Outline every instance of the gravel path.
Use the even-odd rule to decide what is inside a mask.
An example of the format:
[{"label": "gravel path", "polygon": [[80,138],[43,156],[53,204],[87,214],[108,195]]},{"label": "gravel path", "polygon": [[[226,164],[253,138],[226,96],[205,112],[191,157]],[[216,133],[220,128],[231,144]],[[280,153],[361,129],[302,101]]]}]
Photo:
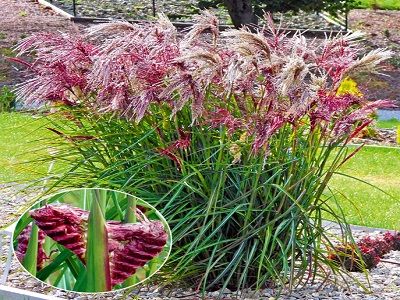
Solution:
[{"label": "gravel path", "polygon": [[[400,265],[389,263],[380,263],[377,268],[370,271],[369,278],[373,292],[370,294],[366,293],[361,289],[354,286],[350,290],[332,284],[326,285],[321,288],[319,283],[314,285],[308,285],[303,288],[297,289],[290,295],[282,295],[279,299],[289,300],[304,299],[314,300],[333,299],[337,300],[342,299],[365,299],[369,300],[376,299],[400,299]],[[18,288],[43,293],[66,299],[122,299],[122,292],[117,292],[107,293],[100,295],[80,295],[75,293],[67,292],[53,288],[39,281],[23,271],[16,258],[14,258],[11,271],[7,281],[7,285]],[[4,188],[0,190],[0,203],[1,211],[0,218],[2,226],[16,219],[18,209],[25,203],[33,198],[26,194],[16,195],[15,188]],[[140,299],[167,299],[171,300],[186,299],[202,299],[201,296],[194,294],[193,291],[183,291],[175,288],[168,296],[165,292],[153,288],[144,286],[140,291],[136,290],[130,293],[128,299],[134,299],[134,295],[139,295]],[[266,289],[256,293],[247,291],[240,293],[233,293],[229,290],[225,290],[223,299],[257,299],[274,300],[274,291],[270,289]],[[361,227],[355,227],[353,233],[356,239],[368,234],[373,236],[383,232]],[[400,251],[393,251],[384,257],[385,260],[400,262]],[[3,251],[0,260],[0,269],[3,268],[5,258],[4,254],[8,250],[9,240],[3,247]],[[210,292],[205,299],[216,299],[219,292]],[[366,283],[366,279],[363,274],[353,273],[353,275],[361,281]],[[329,222],[326,226],[334,234],[337,230]]]},{"label": "gravel path", "polygon": [[[76,15],[80,17],[114,18],[127,19],[129,20],[133,19],[140,20],[153,18],[153,9],[151,0],[81,0],[76,2]],[[302,29],[312,28],[313,29],[340,30],[340,27],[328,22],[317,14],[301,12],[294,14],[289,12],[284,14],[278,13],[274,13],[274,18],[278,24],[282,20],[282,27]],[[191,21],[194,14],[199,12],[198,4],[200,0],[155,0],[155,5],[156,13],[162,12],[168,16],[172,21]],[[225,9],[208,8],[219,17],[221,24],[231,24],[229,15]],[[73,14],[72,0],[54,0],[53,4],[72,14]]]}]

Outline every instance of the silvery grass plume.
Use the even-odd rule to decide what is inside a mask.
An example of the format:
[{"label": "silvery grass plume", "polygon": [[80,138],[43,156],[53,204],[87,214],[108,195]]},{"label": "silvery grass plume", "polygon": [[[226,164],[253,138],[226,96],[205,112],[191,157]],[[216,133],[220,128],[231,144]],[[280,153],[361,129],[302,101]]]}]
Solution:
[{"label": "silvery grass plume", "polygon": [[[140,123],[144,117],[166,109],[174,116],[187,106],[191,108],[192,126],[207,124],[213,126],[231,124],[229,131],[238,135],[246,134],[255,151],[268,148],[268,142],[282,127],[289,126],[295,128],[307,120],[312,128],[318,124],[327,135],[337,140],[365,121],[370,105],[363,96],[350,93],[338,95],[337,91],[344,79],[355,71],[376,69],[392,52],[379,49],[362,56],[357,41],[360,37],[359,33],[333,36],[321,41],[307,39],[299,33],[291,37],[275,28],[267,14],[268,26],[251,31],[246,28],[219,33],[217,18],[208,11],[195,18],[196,22],[186,34],[179,34],[165,16],[161,16],[158,22],[132,25],[118,22],[91,27],[85,36],[71,38],[66,34],[45,34],[32,36],[20,43],[17,48],[22,53],[36,50],[36,61],[29,66],[34,73],[33,79],[18,88],[18,97],[28,102],[62,102],[69,105],[81,103],[99,112],[111,112]],[[375,107],[388,107],[394,105],[387,101],[376,102]],[[217,115],[223,111],[223,117]]]},{"label": "silvery grass plume", "polygon": [[193,18],[194,25],[190,28],[189,32],[185,36],[185,38],[181,41],[183,47],[189,47],[193,44],[197,44],[205,32],[210,33],[212,37],[212,43],[214,46],[216,42],[220,33],[219,28],[219,22],[218,18],[209,11],[205,10],[202,14],[198,15]]}]

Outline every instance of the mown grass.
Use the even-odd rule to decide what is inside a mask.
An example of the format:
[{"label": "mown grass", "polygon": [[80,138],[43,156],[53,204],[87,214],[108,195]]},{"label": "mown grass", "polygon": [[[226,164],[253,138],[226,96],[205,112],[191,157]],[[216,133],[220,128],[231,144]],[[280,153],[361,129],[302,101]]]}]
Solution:
[{"label": "mown grass", "polygon": [[400,1],[398,0],[359,0],[360,4],[359,5],[360,8],[371,8],[375,9],[392,10],[400,10]]},{"label": "mown grass", "polygon": [[[350,223],[355,224],[374,227],[396,229],[400,230],[400,148],[365,147],[342,167],[341,172],[368,182],[389,193],[392,197],[377,189],[359,181],[338,175],[333,178],[331,187],[344,195],[337,198],[343,208]],[[24,162],[41,155],[33,150],[41,147],[40,139],[53,135],[45,127],[45,122],[37,119],[28,114],[14,113],[1,113],[0,118],[0,183],[18,181],[24,179],[34,179],[37,172],[43,173],[49,166],[43,165],[24,164]],[[393,121],[378,121],[379,127],[392,127]]]},{"label": "mown grass", "polygon": [[48,167],[47,165],[26,164],[25,162],[33,159],[39,155],[36,151],[41,145],[41,139],[51,134],[45,127],[44,121],[34,118],[31,114],[13,113],[0,113],[0,183],[13,182],[25,179],[34,179],[36,173],[45,171]]},{"label": "mown grass", "polygon": [[341,172],[369,183],[375,187],[369,185],[354,179],[338,175],[333,178],[331,185],[336,191],[342,193],[338,197],[338,201],[343,209],[347,218],[350,223],[364,226],[393,229],[400,230],[400,148],[390,148],[369,146],[364,148],[341,168]]},{"label": "mown grass", "polygon": [[400,120],[399,120],[395,118],[391,118],[393,119],[385,120],[378,120],[376,123],[377,127],[382,128],[397,128],[395,127],[400,126]]}]

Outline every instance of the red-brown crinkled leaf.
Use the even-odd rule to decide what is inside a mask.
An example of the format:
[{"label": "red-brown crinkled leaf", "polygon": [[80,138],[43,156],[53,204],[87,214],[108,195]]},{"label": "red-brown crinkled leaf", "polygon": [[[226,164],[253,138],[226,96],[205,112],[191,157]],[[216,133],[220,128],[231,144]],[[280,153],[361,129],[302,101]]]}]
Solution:
[{"label": "red-brown crinkled leaf", "polygon": [[[20,234],[17,239],[18,241],[18,245],[16,251],[15,249],[16,255],[17,257],[20,262],[23,262],[27,249],[29,241],[31,234],[32,226],[30,225],[25,228],[24,228]],[[38,243],[37,264],[37,269],[39,270],[43,268],[43,264],[45,259],[46,259],[46,255],[44,251],[43,246],[45,239],[45,235],[43,231],[39,229],[38,234]]]},{"label": "red-brown crinkled leaf", "polygon": [[46,206],[30,212],[31,217],[33,218],[40,229],[44,231],[46,235],[47,235],[57,242],[73,252],[83,261],[86,249],[86,239],[85,237],[87,221],[89,212],[84,210],[66,205],[46,205]]},{"label": "red-brown crinkled leaf", "polygon": [[143,266],[149,261],[161,252],[167,241],[167,234],[164,229],[163,224],[159,221],[151,221],[133,224],[110,221],[107,224],[107,228],[109,236],[110,265],[111,273],[112,285],[120,284],[136,272],[137,269]]},{"label": "red-brown crinkled leaf", "polygon": [[[144,221],[140,223],[123,223],[115,221],[109,221],[106,223],[108,234],[109,254],[112,285],[120,284],[126,279],[135,273],[138,268],[143,266],[149,261],[160,253],[165,245],[167,240],[167,234],[161,221]],[[78,208],[63,204],[64,205],[48,205],[42,208],[35,210],[30,213],[34,219],[39,228],[56,241],[72,251],[85,263],[84,256],[86,249],[86,239],[87,223],[89,212]]]}]

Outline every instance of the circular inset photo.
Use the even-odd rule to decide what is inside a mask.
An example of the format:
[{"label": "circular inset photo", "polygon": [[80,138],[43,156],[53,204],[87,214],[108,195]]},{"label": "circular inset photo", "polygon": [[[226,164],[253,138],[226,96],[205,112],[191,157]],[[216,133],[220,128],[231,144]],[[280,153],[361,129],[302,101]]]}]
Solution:
[{"label": "circular inset photo", "polygon": [[171,232],[168,225],[162,215],[152,206],[146,202],[131,195],[122,192],[104,189],[75,189],[56,194],[41,200],[30,208],[19,220],[14,231],[13,243],[15,254],[21,264],[27,271],[40,280],[50,285],[61,289],[79,292],[105,292],[133,286],[147,279],[158,271],[167,260],[171,247]]}]

